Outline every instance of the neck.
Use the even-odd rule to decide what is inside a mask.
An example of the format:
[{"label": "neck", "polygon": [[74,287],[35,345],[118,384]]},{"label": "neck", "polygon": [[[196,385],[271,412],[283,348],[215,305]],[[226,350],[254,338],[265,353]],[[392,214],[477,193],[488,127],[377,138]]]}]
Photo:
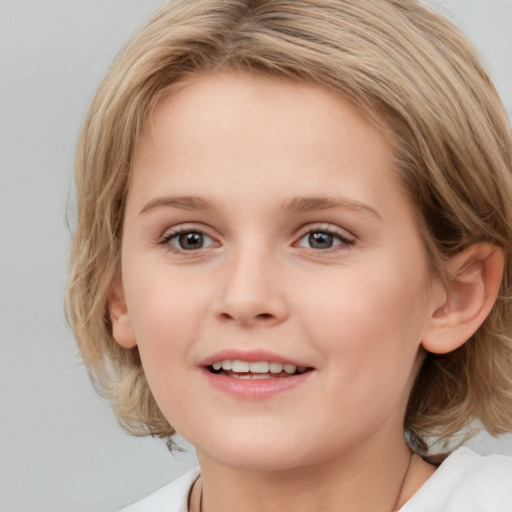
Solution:
[{"label": "neck", "polygon": [[232,512],[243,510],[247,512],[270,512],[286,510],[297,512],[304,512],[312,510],[321,510],[325,512],[348,510],[352,512],[390,512],[402,506],[408,497],[401,494],[405,486],[411,494],[416,491],[407,484],[412,454],[403,440],[398,447],[393,442],[369,453],[346,453],[343,458],[330,459],[321,463],[292,468],[276,470],[262,470],[233,468],[214,461],[198,451],[198,457],[202,471],[201,492],[196,494],[196,510],[199,510],[199,498],[201,493],[203,497],[203,512],[217,511]]}]

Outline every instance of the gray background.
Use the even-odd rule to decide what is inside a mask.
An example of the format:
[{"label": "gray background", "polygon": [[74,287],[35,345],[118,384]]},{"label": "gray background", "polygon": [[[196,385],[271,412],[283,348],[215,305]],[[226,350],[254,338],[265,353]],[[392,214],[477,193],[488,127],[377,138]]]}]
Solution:
[{"label": "gray background", "polygon": [[[191,450],[174,458],[169,455],[163,443],[152,439],[135,439],[124,433],[118,426],[107,403],[96,395],[76,354],[76,347],[63,313],[67,253],[70,237],[65,224],[66,205],[70,194],[74,148],[80,123],[91,95],[112,58],[137,27],[163,0],[0,0],[0,344],[0,512],[95,512],[115,510],[152,491],[195,465]],[[471,36],[486,59],[510,115],[512,111],[512,0],[439,0],[432,3],[449,15]],[[479,437],[471,444],[479,451],[512,454],[512,437],[495,440]]]}]

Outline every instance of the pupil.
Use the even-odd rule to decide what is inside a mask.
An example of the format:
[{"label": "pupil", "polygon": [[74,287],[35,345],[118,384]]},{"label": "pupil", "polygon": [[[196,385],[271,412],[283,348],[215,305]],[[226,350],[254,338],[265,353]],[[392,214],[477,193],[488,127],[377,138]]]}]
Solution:
[{"label": "pupil", "polygon": [[182,249],[187,250],[191,250],[201,248],[203,244],[203,236],[201,233],[193,232],[191,233],[184,233],[179,236],[179,244]]},{"label": "pupil", "polygon": [[311,247],[317,249],[322,249],[331,248],[333,244],[333,237],[331,234],[323,232],[315,232],[309,234],[308,240]]}]

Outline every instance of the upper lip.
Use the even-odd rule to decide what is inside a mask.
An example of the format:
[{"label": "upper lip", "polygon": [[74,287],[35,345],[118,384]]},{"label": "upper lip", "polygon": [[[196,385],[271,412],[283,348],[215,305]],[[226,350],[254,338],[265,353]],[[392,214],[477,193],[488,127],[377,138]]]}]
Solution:
[{"label": "upper lip", "polygon": [[286,357],[264,349],[254,350],[255,349],[247,350],[236,348],[222,350],[211,355],[202,360],[199,365],[204,367],[211,366],[215,361],[234,360],[239,360],[249,362],[260,362],[265,361],[293,365],[299,367],[312,367],[309,364]]}]

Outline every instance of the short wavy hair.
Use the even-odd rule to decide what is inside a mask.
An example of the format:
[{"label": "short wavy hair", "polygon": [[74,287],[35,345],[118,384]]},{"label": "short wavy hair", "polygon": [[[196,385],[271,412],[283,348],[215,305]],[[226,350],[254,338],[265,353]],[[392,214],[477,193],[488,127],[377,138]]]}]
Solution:
[{"label": "short wavy hair", "polygon": [[449,442],[461,429],[477,422],[493,435],[512,430],[512,301],[511,297],[512,241],[512,141],[510,124],[499,98],[471,42],[445,18],[414,0],[179,0],[168,3],[156,12],[120,53],[93,98],[82,127],[76,157],[77,226],[72,244],[66,308],[84,361],[98,390],[110,399],[122,425],[132,434],[160,436],[170,442],[174,431],[157,406],[145,378],[137,348],[124,349],[113,340],[107,305],[108,292],[120,273],[120,253],[124,208],[135,145],[159,98],[195,73],[231,70],[317,84],[338,92],[389,134],[394,142],[398,170],[415,209],[432,272],[442,275],[444,260],[477,242],[486,241],[504,249],[505,269],[498,299],[484,324],[460,349],[444,355],[428,354],[415,382],[406,412],[405,431],[412,448],[425,454],[432,441]]}]

